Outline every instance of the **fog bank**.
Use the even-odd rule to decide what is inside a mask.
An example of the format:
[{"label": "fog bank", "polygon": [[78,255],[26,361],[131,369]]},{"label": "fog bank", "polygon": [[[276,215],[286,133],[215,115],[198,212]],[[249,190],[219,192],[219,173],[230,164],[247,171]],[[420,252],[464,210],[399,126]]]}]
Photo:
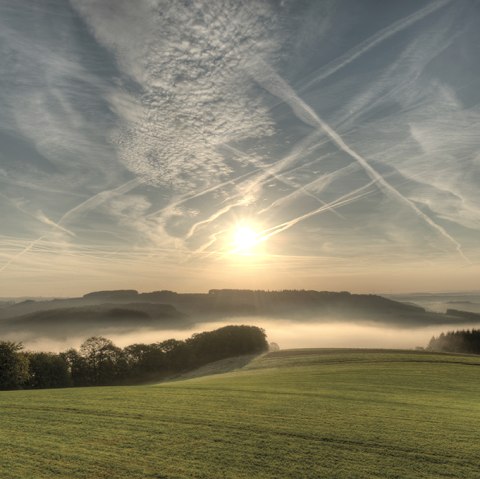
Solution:
[{"label": "fog bank", "polygon": [[[193,327],[188,329],[172,329],[154,330],[145,328],[126,332],[114,328],[104,331],[102,335],[109,338],[117,345],[122,347],[135,343],[150,343],[163,341],[170,338],[185,339],[196,333],[213,330],[229,324],[241,324],[258,326],[266,330],[268,341],[278,343],[281,349],[300,348],[359,348],[412,349],[419,346],[426,347],[431,337],[450,330],[476,327],[480,325],[464,324],[447,324],[423,327],[395,327],[373,324],[322,319],[321,322],[294,321],[249,316],[243,317],[226,318],[221,321],[217,321],[198,323]],[[77,348],[88,336],[65,336],[60,338],[40,337],[33,338],[27,333],[18,332],[2,338],[22,342],[27,349],[57,352],[73,347]]]}]

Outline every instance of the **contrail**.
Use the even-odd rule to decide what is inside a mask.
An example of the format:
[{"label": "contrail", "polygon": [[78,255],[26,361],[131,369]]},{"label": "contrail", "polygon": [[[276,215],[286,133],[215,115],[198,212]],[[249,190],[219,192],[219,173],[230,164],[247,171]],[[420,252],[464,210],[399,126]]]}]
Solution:
[{"label": "contrail", "polygon": [[[256,187],[262,185],[272,177],[293,189],[292,193],[287,194],[290,196],[302,192],[325,205],[325,202],[314,194],[307,190],[306,187],[313,184],[319,180],[318,178],[307,184],[299,184],[284,178],[285,174],[294,172],[299,169],[308,167],[318,162],[328,156],[332,155],[332,153],[328,153],[309,161],[297,165],[285,170],[292,162],[292,152],[271,165],[258,166],[266,171],[262,172],[257,172],[257,176],[253,182],[246,184],[243,188],[243,194],[248,194]],[[304,154],[310,154],[316,148],[330,141],[328,137],[327,140],[314,144],[311,149],[307,150]],[[228,145],[223,145],[231,151],[239,155],[243,155],[242,151]],[[258,215],[266,211],[269,207],[257,212]],[[333,175],[345,168],[343,168],[331,173]],[[282,171],[280,175],[275,172]],[[339,213],[338,217],[343,217]],[[281,197],[277,202],[283,199]]]},{"label": "contrail", "polygon": [[14,201],[4,194],[0,193],[0,196],[6,199],[10,203],[17,209],[24,214],[44,224],[51,226],[60,230],[72,236],[75,236],[75,234],[67,229],[63,227],[51,220],[41,211],[36,215],[33,214],[24,209],[20,206]]},{"label": "contrail", "polygon": [[29,251],[39,242],[45,238],[45,235],[44,235],[32,241],[21,251],[9,259],[4,265],[0,267],[0,272],[4,271],[9,265]]},{"label": "contrail", "polygon": [[[329,185],[339,176],[343,175],[350,170],[352,170],[352,166],[358,168],[357,164],[353,163],[330,173],[317,178],[306,184],[302,185],[297,189],[289,194],[282,197],[276,200],[268,206],[258,212],[259,215],[264,213],[271,209],[284,203],[292,198],[295,198],[299,193],[303,193],[319,201],[325,206],[328,204],[306,189],[310,187],[321,183],[321,188],[323,189]],[[337,216],[344,218],[337,212]]]},{"label": "contrail", "polygon": [[376,184],[378,180],[373,180],[357,189],[342,196],[336,200],[314,210],[283,223],[267,229],[260,233],[260,237],[259,241],[264,241],[273,236],[290,228],[298,223],[315,215],[353,202],[369,194],[368,188]]},{"label": "contrail", "polygon": [[355,60],[359,57],[385,40],[415,23],[425,17],[445,6],[451,2],[451,0],[436,0],[423,8],[379,31],[375,34],[338,58],[321,68],[321,72],[314,78],[302,86],[300,90],[305,90],[314,84],[328,77]]},{"label": "contrail", "polygon": [[[51,226],[56,228],[65,229],[60,225],[63,222],[75,213],[77,213],[91,209],[97,206],[108,199],[119,194],[122,194],[127,192],[139,185],[142,181],[135,179],[127,182],[114,189],[100,192],[71,209],[64,214],[56,224],[52,222]],[[46,238],[47,234],[45,234],[32,241],[22,250],[7,261],[4,265],[0,267],[0,272],[4,271],[10,264],[28,252],[38,243],[45,238]]]},{"label": "contrail", "polygon": [[[319,202],[324,206],[328,204],[317,196],[305,189],[305,186],[296,184],[267,171],[266,173],[261,173],[260,176],[261,180],[256,179],[245,187],[245,192],[240,195],[242,199],[233,203],[227,205],[211,215],[207,218],[198,222],[191,226],[187,234],[184,239],[186,240],[192,237],[195,232],[198,228],[215,220],[227,213],[233,208],[241,205],[245,203],[245,197],[257,186],[262,184],[265,180],[271,176],[275,178],[294,189],[290,196],[301,192],[306,195],[311,197]],[[343,219],[343,216],[331,208],[331,212]],[[320,177],[307,185],[308,186],[320,181]],[[232,147],[231,151],[240,154],[243,153]],[[258,215],[264,212],[269,208],[265,208],[257,213]],[[175,205],[180,203],[182,201],[178,201]],[[243,175],[243,177],[252,175]],[[234,198],[239,195],[235,195]]]},{"label": "contrail", "polygon": [[[346,194],[334,201],[318,208],[303,215],[294,218],[288,221],[264,230],[258,234],[258,243],[264,242],[271,237],[276,235],[292,227],[298,223],[315,215],[326,212],[353,202],[369,194],[368,188],[375,184],[377,182],[372,180],[372,181],[353,191]],[[238,249],[222,252],[224,253],[219,252],[220,257],[224,257],[228,254],[238,252]],[[216,241],[211,241],[202,247],[202,251]],[[218,252],[212,252],[213,255]]]},{"label": "contrail", "polygon": [[243,198],[236,202],[230,204],[222,208],[214,213],[204,220],[202,220],[192,225],[190,229],[184,239],[187,240],[193,235],[197,228],[205,224],[207,224],[213,221],[228,212],[233,208],[240,205],[245,204],[245,199]]},{"label": "contrail", "polygon": [[244,174],[217,184],[212,186],[197,193],[191,194],[187,194],[179,198],[175,201],[147,215],[147,218],[150,218],[159,214],[169,209],[175,208],[177,206],[187,202],[193,199],[198,198],[204,195],[215,191],[221,188],[230,184],[234,184],[237,182],[254,175],[259,174],[258,171],[251,171]]},{"label": "contrail", "polygon": [[45,215],[44,213],[40,211],[37,219],[43,223],[53,227],[71,236],[76,236],[75,233],[62,226],[58,223],[56,223]]},{"label": "contrail", "polygon": [[83,211],[87,211],[95,207],[109,199],[115,196],[120,195],[126,193],[131,190],[138,186],[142,183],[139,179],[133,179],[115,188],[110,190],[106,190],[96,194],[91,197],[68,211],[62,216],[58,222],[60,224],[73,214],[78,213]]},{"label": "contrail", "polygon": [[[296,161],[302,152],[306,155],[309,154],[324,143],[327,143],[324,141],[311,144],[312,138],[309,136],[301,142],[302,144],[306,142],[309,147],[307,151],[303,151],[300,146],[296,144],[291,153],[272,165],[256,164],[257,168],[260,168],[264,170],[253,182],[247,185],[245,194],[249,194],[254,189],[262,184],[267,178],[272,177],[293,189],[294,189],[294,193],[301,192],[307,196],[309,196],[324,205],[326,204],[322,199],[305,189],[304,186],[298,184],[285,178],[276,172],[283,170],[287,166]],[[241,157],[244,153],[229,145],[223,145],[223,146]],[[339,217],[344,218],[337,212],[332,209],[332,212]]]},{"label": "contrail", "polygon": [[[255,188],[260,185],[270,176],[293,188],[296,193],[300,191],[318,201],[323,205],[327,205],[323,200],[303,187],[276,174],[274,170],[280,170],[291,163],[292,158],[300,154],[302,148],[297,146],[291,153],[278,162],[281,165],[276,164],[271,167],[268,165],[261,165],[256,162],[251,163],[265,171],[261,172],[250,172],[212,187],[208,189],[193,195],[189,195],[151,214],[155,215],[161,212],[174,207],[180,204],[229,184],[244,180],[251,176],[257,176],[252,182],[246,185],[242,194],[242,199]],[[215,220],[224,214],[228,212],[234,207],[242,205],[246,200],[243,199],[228,205],[214,213],[207,218],[192,225],[184,239],[190,239],[198,228]],[[222,147],[235,154],[241,156],[245,155],[243,152],[229,145],[222,145]],[[318,134],[311,136],[309,142],[311,143],[313,137],[318,137]],[[342,217],[340,214],[332,210],[337,216]],[[317,147],[318,143],[312,146]]]},{"label": "contrail", "polygon": [[[460,35],[464,33],[465,29],[462,29],[452,34],[448,34],[448,38],[444,39],[445,33],[449,31],[449,25],[441,28],[436,28],[435,35],[430,35],[426,41],[423,36],[411,43],[394,63],[384,72],[377,77],[370,87],[368,91],[357,97],[356,102],[352,102],[346,113],[335,122],[336,127],[351,125],[358,117],[382,102],[395,97],[397,93],[405,89],[418,78],[423,68],[426,64],[451,45]],[[391,85],[392,78],[397,79],[400,70],[400,76],[409,80],[399,83],[395,80],[395,85]],[[424,50],[427,45],[428,54],[419,55],[419,51]],[[424,59],[422,65],[418,66],[418,58]],[[400,113],[405,110],[401,109],[397,112]],[[445,32],[438,32],[444,28]]]},{"label": "contrail", "polygon": [[314,110],[299,97],[290,85],[283,80],[271,67],[263,62],[258,62],[251,67],[251,72],[256,81],[268,91],[282,100],[290,106],[298,118],[317,129],[321,129],[337,146],[360,164],[370,178],[375,181],[388,193],[414,211],[416,215],[428,224],[442,236],[454,245],[459,254],[468,262],[471,262],[465,255],[462,250],[461,244],[456,240],[441,226],[436,223],[427,215],[416,206],[415,203],[404,196],[394,187],[359,154],[347,145],[339,134],[317,115]]},{"label": "contrail", "polygon": [[217,254],[219,254],[215,251],[205,252],[206,248],[207,249],[213,244],[217,241],[217,237],[222,234],[226,233],[227,229],[225,229],[214,233],[209,236],[209,240],[194,251],[193,250],[193,255],[205,254],[204,255],[204,257],[208,257]]},{"label": "contrail", "polygon": [[[257,178],[257,183],[252,184],[252,188],[256,186],[269,176],[274,176],[290,165],[295,162],[302,156],[310,154],[321,145],[326,143],[325,139],[322,141],[318,141],[320,137],[319,132],[315,131],[306,136],[305,138],[295,144],[290,152],[280,160],[271,165],[263,165],[259,167],[264,168],[264,173]],[[223,147],[239,154],[239,151],[229,145],[223,145]]]}]

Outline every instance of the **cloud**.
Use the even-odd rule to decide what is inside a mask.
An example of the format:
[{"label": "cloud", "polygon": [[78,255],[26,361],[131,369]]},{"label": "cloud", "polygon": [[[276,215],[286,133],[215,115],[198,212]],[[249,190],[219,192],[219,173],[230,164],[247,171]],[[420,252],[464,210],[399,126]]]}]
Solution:
[{"label": "cloud", "polygon": [[243,263],[232,274],[223,250],[231,228],[240,220],[251,221],[267,238],[263,265],[279,284],[303,275],[313,281],[319,271],[363,271],[387,265],[449,264],[473,271],[476,267],[458,260],[457,248],[475,263],[479,260],[480,205],[479,179],[480,72],[474,47],[478,42],[478,6],[473,2],[441,2],[400,3],[393,8],[371,9],[371,2],[325,2],[204,0],[171,2],[166,0],[72,0],[68,2],[28,2],[5,0],[0,7],[0,213],[2,220],[0,251],[3,287],[9,287],[8,278],[14,278],[19,289],[22,275],[37,279],[48,270],[52,284],[65,284],[72,270],[80,271],[87,290],[92,273],[106,283],[119,285],[121,274],[147,286],[156,282],[159,270],[180,283],[187,276],[201,289],[211,269],[239,279]]},{"label": "cloud", "polygon": [[432,1],[427,5],[402,19],[377,32],[373,35],[330,63],[322,67],[319,71],[314,73],[314,78],[303,84],[302,89],[306,89],[316,84],[332,75],[366,53],[392,36],[413,25],[420,20],[442,8],[449,4],[451,0]]},{"label": "cloud", "polygon": [[[49,9],[17,9],[17,16],[0,18],[1,55],[4,60],[0,82],[3,92],[0,96],[3,112],[0,124],[2,131],[9,134],[5,142],[4,154],[11,151],[16,153],[17,166],[14,170],[14,178],[24,184],[31,182],[33,172],[36,184],[48,181],[51,188],[56,182],[58,187],[65,183],[65,177],[69,175],[69,183],[80,188],[89,183],[97,184],[103,180],[116,182],[120,178],[111,146],[105,141],[104,131],[110,116],[102,97],[106,86],[104,79],[93,71],[91,63],[82,60],[78,53],[77,42],[82,42],[82,32],[75,29],[72,23],[73,13],[64,7],[64,17],[57,18],[58,24],[54,30],[49,29],[50,14],[54,13]],[[61,42],[61,36],[69,38],[69,42]],[[8,155],[4,155],[4,161],[11,161]],[[29,164],[28,170],[19,166]]]},{"label": "cloud", "polygon": [[129,169],[146,181],[156,185],[167,185],[177,190],[204,187],[224,178],[232,171],[217,148],[222,144],[250,139],[257,139],[273,134],[273,122],[251,79],[245,74],[243,66],[247,58],[260,57],[275,61],[282,43],[279,36],[277,13],[267,2],[256,2],[254,12],[244,3],[235,1],[215,2],[206,1],[191,3],[162,1],[133,3],[128,1],[102,2],[77,0],[72,3],[83,16],[100,42],[113,52],[125,77],[136,83],[120,100],[116,94],[109,97],[118,113],[124,111],[125,102],[137,105],[135,119],[126,116],[123,125],[113,136],[120,158]]},{"label": "cloud", "polygon": [[364,157],[351,148],[335,130],[315,113],[312,108],[305,103],[283,79],[279,76],[267,65],[263,63],[257,63],[252,66],[252,72],[257,81],[269,91],[278,96],[291,106],[296,115],[304,122],[324,131],[333,142],[343,151],[359,163],[359,164],[365,171],[372,181],[376,182],[386,193],[392,196],[409,208],[421,219],[429,225],[443,237],[452,244],[459,253],[465,260],[469,261],[463,252],[461,244],[443,227],[420,209],[417,206],[414,202],[405,196],[389,182],[374,168],[369,163]]}]

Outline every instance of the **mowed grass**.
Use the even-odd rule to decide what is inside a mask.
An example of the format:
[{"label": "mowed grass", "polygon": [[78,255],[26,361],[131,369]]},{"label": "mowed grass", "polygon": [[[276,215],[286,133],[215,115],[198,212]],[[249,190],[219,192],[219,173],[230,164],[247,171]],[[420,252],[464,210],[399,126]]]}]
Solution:
[{"label": "mowed grass", "polygon": [[480,478],[480,357],[393,351],[345,350],[288,350],[261,356],[239,371],[149,386],[86,388],[56,390],[0,392],[0,475],[1,479],[72,478],[348,478]]}]

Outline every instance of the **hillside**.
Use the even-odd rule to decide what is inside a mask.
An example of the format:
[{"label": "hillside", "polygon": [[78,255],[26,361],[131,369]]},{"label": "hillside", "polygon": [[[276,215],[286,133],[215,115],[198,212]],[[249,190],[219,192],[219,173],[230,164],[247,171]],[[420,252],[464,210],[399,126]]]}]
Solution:
[{"label": "hillside", "polygon": [[188,327],[191,323],[185,314],[179,312],[172,305],[149,303],[145,302],[132,304],[126,303],[119,304],[113,303],[107,303],[95,305],[85,305],[81,303],[77,306],[51,308],[44,310],[34,311],[18,316],[7,318],[0,322],[0,332],[14,332],[18,330],[25,330],[33,333],[37,332],[46,335],[84,334],[90,332],[105,331],[111,328],[123,331],[128,331],[144,327],[155,328]]},{"label": "hillside", "polygon": [[369,350],[286,350],[258,357],[233,372],[146,386],[0,392],[2,417],[0,476],[13,479],[28,478],[168,478],[335,478],[339,479],[402,478],[475,478],[480,468],[478,449],[480,422],[480,357],[403,351]]},{"label": "hillside", "polygon": [[178,293],[170,291],[139,293],[135,290],[91,292],[79,298],[38,301],[30,300],[8,305],[0,309],[0,335],[28,331],[30,335],[55,336],[87,335],[103,333],[114,328],[124,331],[142,327],[158,330],[187,328],[205,321],[221,321],[228,317],[263,317],[313,322],[332,321],[356,321],[404,327],[421,327],[430,325],[478,323],[480,316],[471,316],[430,312],[419,306],[401,302],[371,294],[352,294],[348,292],[337,292],[300,290],[270,291],[238,290],[211,290],[207,293]]}]

